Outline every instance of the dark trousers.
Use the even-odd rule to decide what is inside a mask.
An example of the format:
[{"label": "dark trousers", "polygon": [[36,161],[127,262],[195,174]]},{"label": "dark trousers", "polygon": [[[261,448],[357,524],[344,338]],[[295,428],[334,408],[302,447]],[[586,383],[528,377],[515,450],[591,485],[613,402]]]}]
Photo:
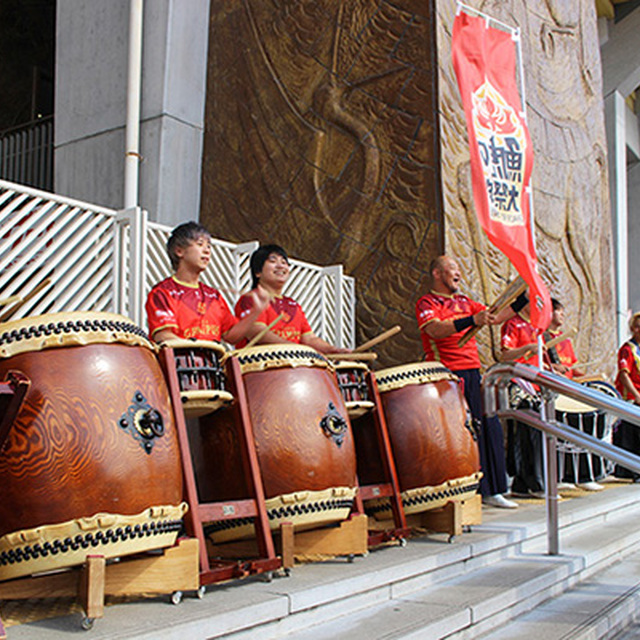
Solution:
[{"label": "dark trousers", "polygon": [[508,462],[507,466],[509,474],[513,476],[512,492],[525,494],[529,491],[539,492],[544,491],[543,446],[543,437],[540,431],[524,423],[508,420]]},{"label": "dark trousers", "polygon": [[464,394],[467,401],[478,437],[477,441],[481,468],[483,475],[480,484],[480,492],[483,496],[501,494],[507,492],[507,479],[505,465],[505,458],[504,439],[502,427],[497,417],[488,418],[483,415],[481,387],[481,377],[478,369],[467,369],[454,371],[464,382]]},{"label": "dark trousers", "polygon": [[[640,427],[622,420],[614,430],[613,435],[613,444],[633,453],[640,456]],[[637,473],[625,468],[620,465],[615,465],[614,476],[621,478],[629,478],[635,481],[640,477]]]}]

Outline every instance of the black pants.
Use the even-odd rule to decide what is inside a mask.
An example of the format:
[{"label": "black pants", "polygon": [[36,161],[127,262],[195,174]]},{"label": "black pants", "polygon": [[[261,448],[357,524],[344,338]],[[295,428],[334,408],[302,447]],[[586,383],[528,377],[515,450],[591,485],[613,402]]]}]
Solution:
[{"label": "black pants", "polygon": [[543,434],[538,430],[520,422],[509,420],[507,424],[508,434],[508,459],[507,467],[509,474],[513,476],[512,492],[525,494],[530,491],[539,492],[544,491],[543,444]]},{"label": "black pants", "polygon": [[[633,453],[640,456],[640,427],[622,420],[614,431],[613,436],[613,444]],[[640,475],[620,465],[615,465],[614,476],[621,478],[629,478],[635,481],[640,477]]]},{"label": "black pants", "polygon": [[497,417],[488,418],[483,415],[481,389],[480,385],[481,377],[478,369],[466,369],[453,372],[464,381],[464,394],[467,401],[478,437],[479,458],[483,476],[480,483],[480,492],[483,496],[501,494],[507,492],[507,481],[505,463],[504,437],[502,427]]}]

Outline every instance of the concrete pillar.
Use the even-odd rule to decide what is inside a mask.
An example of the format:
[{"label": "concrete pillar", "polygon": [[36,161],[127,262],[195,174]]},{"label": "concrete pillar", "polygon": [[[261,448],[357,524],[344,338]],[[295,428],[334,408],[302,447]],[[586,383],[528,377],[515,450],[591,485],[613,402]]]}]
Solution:
[{"label": "concrete pillar", "polygon": [[[129,0],[98,2],[94,0],[57,0],[55,119],[55,192],[117,209],[123,206]],[[141,147],[140,206],[149,211],[150,219],[172,225],[185,220],[199,218],[201,165],[206,80],[209,10],[209,0],[146,0],[144,9]]]},{"label": "concrete pillar", "polygon": [[627,201],[626,145],[625,122],[625,105],[624,98],[619,92],[615,91],[605,98],[605,119],[607,134],[610,186],[610,193],[614,241],[614,250],[617,294],[616,299],[616,324],[619,344],[628,337],[628,326],[627,321],[629,305],[628,247],[627,232],[628,228]]}]

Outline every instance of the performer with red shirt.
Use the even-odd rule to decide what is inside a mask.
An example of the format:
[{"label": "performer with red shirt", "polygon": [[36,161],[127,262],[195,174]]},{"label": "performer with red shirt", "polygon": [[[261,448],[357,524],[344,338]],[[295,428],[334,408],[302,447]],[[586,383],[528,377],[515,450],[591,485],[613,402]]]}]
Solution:
[{"label": "performer with red shirt", "polygon": [[[511,491],[512,495],[520,497],[544,497],[543,439],[540,432],[524,423],[508,420],[507,425],[507,470],[513,477]],[[538,339],[539,331],[528,322],[528,304],[517,315],[506,322],[501,329],[501,361],[521,362],[535,367],[539,367],[538,350]],[[512,389],[522,394],[517,396],[519,403],[515,408],[532,408],[537,406],[538,399],[534,393],[538,390],[532,388],[529,395],[528,390],[522,391],[515,382]]]},{"label": "performer with red shirt", "polygon": [[[281,313],[284,317],[259,340],[260,344],[288,343],[304,344],[313,348],[322,353],[348,353],[349,349],[337,347],[315,335],[312,330],[302,308],[293,298],[283,295],[282,291],[290,275],[290,266],[287,254],[283,248],[274,244],[262,246],[252,254],[250,264],[252,275],[252,290],[240,297],[235,306],[235,315],[243,321],[254,309],[255,297],[271,299],[268,305],[257,318],[254,325],[247,334],[247,340],[251,338],[273,322]],[[237,346],[243,347],[244,341]]]},{"label": "performer with red shirt", "polygon": [[231,312],[226,302],[218,290],[199,281],[210,260],[210,236],[206,228],[192,221],[175,227],[168,241],[167,249],[175,274],[155,285],[149,293],[146,304],[150,335],[157,342],[172,339],[199,339],[235,343],[244,338],[253,327],[254,321],[267,306],[269,297],[252,294],[253,311],[239,322]]},{"label": "performer with red shirt", "polygon": [[[431,262],[430,270],[433,282],[431,291],[419,299],[416,305],[416,314],[426,359],[440,361],[464,381],[464,392],[477,432],[481,467],[483,474],[480,486],[483,502],[488,505],[503,508],[517,508],[517,503],[506,499],[503,494],[507,491],[507,481],[502,427],[496,418],[487,418],[482,415],[482,406],[480,364],[476,340],[473,338],[460,348],[457,342],[469,327],[499,323],[514,313],[509,307],[495,317],[483,305],[458,292],[461,276],[460,268],[453,258],[442,255]],[[513,305],[519,307],[524,302],[520,299]]]},{"label": "performer with red shirt", "polygon": [[[549,357],[553,371],[571,379],[575,378],[579,378],[585,375],[584,371],[576,366],[578,360],[575,354],[571,339],[567,338],[549,350]],[[545,343],[561,335],[561,328],[564,324],[565,319],[564,312],[564,307],[560,301],[555,298],[551,298],[553,312],[550,325],[544,335]]]},{"label": "performer with red shirt", "polygon": [[[629,326],[632,335],[631,339],[624,343],[618,351],[618,372],[615,385],[624,399],[634,403],[640,406],[640,312],[636,312],[630,319]],[[637,426],[622,420],[614,432],[612,443],[640,456],[640,433]],[[615,476],[623,478],[630,478],[635,482],[640,482],[640,475],[616,464]]]}]

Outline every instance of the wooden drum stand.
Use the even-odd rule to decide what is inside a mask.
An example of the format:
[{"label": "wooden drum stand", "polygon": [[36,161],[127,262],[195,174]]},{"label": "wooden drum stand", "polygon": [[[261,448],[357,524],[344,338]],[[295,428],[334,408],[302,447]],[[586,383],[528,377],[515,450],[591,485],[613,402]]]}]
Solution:
[{"label": "wooden drum stand", "polygon": [[[182,404],[174,348],[164,346],[161,352],[161,359],[174,408],[184,477],[185,499],[189,507],[184,519],[188,534],[196,538],[198,542],[200,560],[199,579],[202,586],[213,583],[265,572],[269,579],[273,571],[282,567],[281,559],[276,556],[272,537],[266,513],[264,492],[257,457],[247,402],[246,393],[237,359],[233,356],[227,359],[226,370],[230,391],[235,400],[225,411],[232,411],[242,454],[243,468],[238,472],[243,474],[250,493],[246,499],[211,502],[201,502],[197,487],[191,448]],[[256,539],[259,557],[251,559],[225,560],[210,560],[203,524],[214,521],[234,520],[239,518],[255,518]]]}]

